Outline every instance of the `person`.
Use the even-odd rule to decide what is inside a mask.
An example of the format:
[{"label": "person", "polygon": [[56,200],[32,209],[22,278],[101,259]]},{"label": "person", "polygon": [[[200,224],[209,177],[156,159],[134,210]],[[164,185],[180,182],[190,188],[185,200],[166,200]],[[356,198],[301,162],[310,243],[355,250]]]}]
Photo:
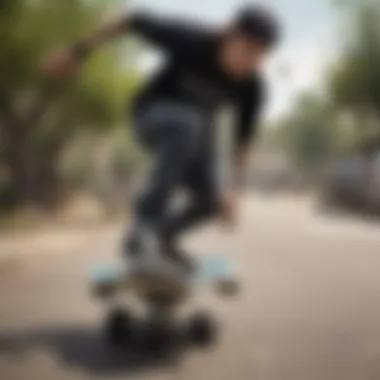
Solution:
[{"label": "person", "polygon": [[[125,253],[136,266],[147,268],[154,260],[164,262],[179,271],[187,273],[193,269],[192,260],[178,247],[178,238],[191,228],[219,216],[231,226],[236,222],[238,200],[247,172],[250,149],[256,138],[260,116],[266,96],[266,91],[262,73],[263,63],[280,38],[280,27],[277,18],[269,11],[258,5],[247,5],[242,8],[227,27],[213,28],[181,20],[166,18],[145,12],[135,12],[119,20],[109,23],[74,45],[49,55],[44,63],[44,71],[51,76],[69,76],[76,72],[94,49],[120,35],[130,33],[143,38],[154,47],[158,48],[166,55],[166,63],[137,97],[134,107],[134,122],[136,134],[143,146],[148,148],[154,158],[153,169],[140,197],[136,203],[134,227],[125,244]],[[218,111],[224,106],[232,106],[235,113],[234,136],[233,183],[229,191],[221,191],[216,180],[215,153],[216,131],[215,119]],[[177,188],[186,188],[190,196],[188,204],[176,212],[170,212],[170,204]]]}]

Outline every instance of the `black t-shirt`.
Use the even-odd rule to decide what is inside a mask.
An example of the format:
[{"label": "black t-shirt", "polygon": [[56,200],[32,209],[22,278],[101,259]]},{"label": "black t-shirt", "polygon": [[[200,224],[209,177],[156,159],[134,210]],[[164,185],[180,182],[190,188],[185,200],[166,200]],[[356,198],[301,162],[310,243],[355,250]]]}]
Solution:
[{"label": "black t-shirt", "polygon": [[137,109],[155,100],[166,99],[182,100],[194,104],[211,116],[217,111],[219,107],[231,105],[236,109],[236,127],[235,132],[237,145],[248,143],[254,136],[257,129],[258,119],[262,107],[264,89],[262,78],[258,75],[253,75],[249,78],[237,81],[230,77],[223,71],[218,63],[219,35],[217,31],[204,29],[197,25],[192,25],[173,20],[166,20],[143,13],[134,15],[130,24],[130,29],[134,32],[159,48],[166,54],[167,61],[164,67],[149,83],[139,96],[137,100]]}]

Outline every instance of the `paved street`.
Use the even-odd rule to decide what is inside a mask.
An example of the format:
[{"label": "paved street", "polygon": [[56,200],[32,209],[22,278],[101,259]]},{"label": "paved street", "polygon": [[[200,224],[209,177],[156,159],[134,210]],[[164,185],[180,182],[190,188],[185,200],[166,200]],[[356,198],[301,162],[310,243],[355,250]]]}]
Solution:
[{"label": "paved street", "polygon": [[359,220],[315,215],[306,201],[250,198],[244,211],[244,218],[238,233],[231,235],[222,230],[211,229],[190,237],[189,244],[195,252],[227,253],[235,260],[243,282],[243,292],[239,298],[226,301],[209,294],[201,294],[192,304],[193,308],[208,307],[218,318],[222,326],[220,342],[210,351],[192,350],[182,352],[179,362],[154,365],[137,359],[129,352],[112,353],[104,344],[99,327],[104,311],[89,295],[86,279],[91,266],[99,262],[112,260],[121,229],[113,227],[84,232],[80,244],[62,249],[62,242],[57,241],[56,252],[34,254],[32,258],[25,253],[19,264],[0,274],[0,378],[5,380],[148,379],[217,380],[379,380],[380,373],[380,226]]}]

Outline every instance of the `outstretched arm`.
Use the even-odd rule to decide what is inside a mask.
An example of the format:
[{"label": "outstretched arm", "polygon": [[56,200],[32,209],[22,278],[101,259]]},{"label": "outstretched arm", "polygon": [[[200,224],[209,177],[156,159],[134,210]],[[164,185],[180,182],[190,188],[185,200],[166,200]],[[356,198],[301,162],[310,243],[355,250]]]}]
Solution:
[{"label": "outstretched arm", "polygon": [[187,54],[192,50],[192,47],[197,45],[197,41],[202,37],[202,29],[196,25],[189,25],[186,21],[182,22],[175,19],[167,19],[156,16],[152,16],[146,13],[135,13],[119,19],[109,22],[82,39],[71,47],[63,49],[48,56],[44,63],[44,71],[48,74],[59,76],[69,76],[75,72],[83,61],[97,48],[106,43],[126,33],[130,32],[135,33],[144,38],[165,52],[176,55]]},{"label": "outstretched arm", "polygon": [[242,93],[238,109],[236,134],[235,138],[234,159],[233,165],[234,167],[234,183],[235,187],[240,188],[244,185],[249,173],[249,166],[251,159],[251,150],[257,138],[257,134],[259,125],[259,121],[263,106],[263,89],[261,83],[248,86]]},{"label": "outstretched arm", "polygon": [[122,35],[129,30],[132,24],[133,17],[128,16],[126,17],[120,18],[106,23],[99,28],[95,30],[72,47],[73,53],[78,55],[78,58],[85,56],[91,52],[98,47]]},{"label": "outstretched arm", "polygon": [[251,150],[256,137],[260,115],[262,107],[262,89],[260,85],[251,83],[243,88],[237,104],[237,120],[232,167],[232,186],[228,191],[221,194],[221,212],[222,220],[229,226],[233,226],[236,224],[238,215],[238,202],[241,197],[245,184],[249,174],[249,166],[251,159]]},{"label": "outstretched arm", "polygon": [[84,60],[98,47],[109,41],[114,39],[121,35],[128,30],[131,22],[129,18],[124,17],[107,23],[80,40],[72,46],[62,48],[47,55],[42,62],[42,69],[45,74],[52,77],[70,77],[74,75],[80,67]]}]

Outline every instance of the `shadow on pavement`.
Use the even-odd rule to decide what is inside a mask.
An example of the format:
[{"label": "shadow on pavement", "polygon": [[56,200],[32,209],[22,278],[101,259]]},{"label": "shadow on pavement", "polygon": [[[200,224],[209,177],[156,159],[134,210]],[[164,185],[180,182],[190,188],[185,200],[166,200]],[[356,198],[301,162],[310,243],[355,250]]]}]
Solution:
[{"label": "shadow on pavement", "polygon": [[145,350],[135,346],[116,349],[108,346],[101,335],[95,330],[78,327],[67,327],[63,328],[54,328],[38,330],[34,332],[27,332],[19,334],[0,335],[0,357],[9,357],[15,359],[20,355],[32,352],[37,349],[47,349],[60,358],[61,364],[79,368],[92,374],[102,375],[127,374],[136,374],[142,372],[147,372],[159,369],[176,369],[180,363],[183,349],[177,346],[163,355]]}]

